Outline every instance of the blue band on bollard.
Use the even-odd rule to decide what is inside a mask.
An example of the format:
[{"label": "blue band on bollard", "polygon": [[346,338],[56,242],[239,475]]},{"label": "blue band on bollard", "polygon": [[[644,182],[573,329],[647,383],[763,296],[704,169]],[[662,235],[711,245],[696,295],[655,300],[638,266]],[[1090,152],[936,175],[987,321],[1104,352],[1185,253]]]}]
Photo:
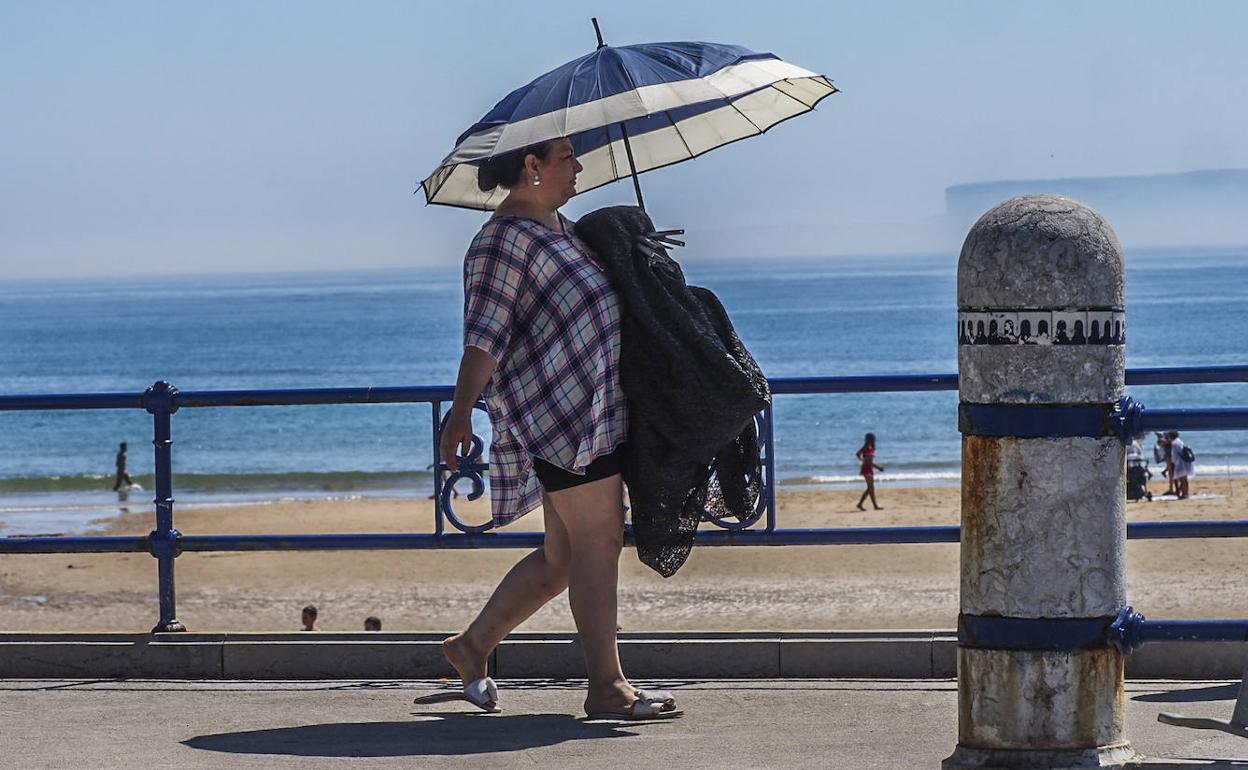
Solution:
[{"label": "blue band on bollard", "polygon": [[998,437],[1039,438],[1073,438],[1077,437],[1098,438],[1118,435],[1113,418],[1116,413],[1114,405],[993,404],[982,404],[962,402],[959,406],[959,430],[963,435]]},{"label": "blue band on bollard", "polygon": [[1110,646],[1110,629],[1116,617],[1055,619],[1047,618],[1024,618],[959,614],[958,641],[960,646],[981,649],[1048,651],[1063,651],[1097,649]]}]

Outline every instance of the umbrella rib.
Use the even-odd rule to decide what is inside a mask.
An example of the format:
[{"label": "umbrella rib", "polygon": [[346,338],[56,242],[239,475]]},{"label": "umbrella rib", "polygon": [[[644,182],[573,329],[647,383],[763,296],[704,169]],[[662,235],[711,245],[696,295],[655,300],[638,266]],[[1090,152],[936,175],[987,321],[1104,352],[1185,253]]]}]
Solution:
[{"label": "umbrella rib", "polygon": [[736,106],[735,101],[730,100],[728,104],[751,125],[755,128],[756,132],[755,135],[763,133],[764,129],[762,128],[748,116],[738,108]]},{"label": "umbrella rib", "polygon": [[442,188],[449,180],[455,169],[459,164],[455,165],[446,173],[441,181],[437,183],[436,188],[429,193],[427,200],[431,201],[435,198]]},{"label": "umbrella rib", "polygon": [[677,123],[672,117],[670,111],[665,111],[664,114],[670,122],[673,129],[685,148],[689,158],[693,158],[694,154],[684,137]]},{"label": "umbrella rib", "polygon": [[[779,93],[805,107],[807,111],[814,109],[814,105],[808,104],[802,100],[797,98],[778,88],[777,89],[773,83],[770,87]],[[787,78],[782,81],[776,81],[779,82],[783,82],[792,84],[792,80]]]},{"label": "umbrella rib", "polygon": [[614,141],[611,136],[610,131],[610,125],[605,127],[607,138],[608,155],[611,163],[611,181],[617,181],[621,178],[619,174],[619,165],[616,158]]},{"label": "umbrella rib", "polygon": [[[631,90],[642,108],[643,113],[640,117],[644,117],[650,114],[646,103],[641,98],[639,92],[639,88],[631,72],[624,62],[617,49],[613,49],[609,47],[605,50],[610,50],[620,62],[620,67],[621,71],[627,79]],[[619,122],[622,124],[627,122],[627,119]]]},{"label": "umbrella rib", "polygon": [[[584,57],[581,62],[574,67],[568,82],[568,89],[564,104],[565,104],[564,111],[565,114],[564,125],[565,132],[568,128],[567,121],[567,114],[572,98],[573,88],[576,81],[576,77],[581,68],[593,57],[596,65],[598,57],[596,50],[592,55]],[[597,72],[597,67],[595,67],[595,81],[596,85],[600,83],[600,79]],[[601,93],[600,86],[596,92]]]},{"label": "umbrella rib", "polygon": [[612,51],[620,62],[621,66],[621,71],[627,78],[632,91],[636,92],[639,88],[628,67],[624,66],[624,59],[619,54],[617,49],[612,49],[608,47],[608,50]]}]

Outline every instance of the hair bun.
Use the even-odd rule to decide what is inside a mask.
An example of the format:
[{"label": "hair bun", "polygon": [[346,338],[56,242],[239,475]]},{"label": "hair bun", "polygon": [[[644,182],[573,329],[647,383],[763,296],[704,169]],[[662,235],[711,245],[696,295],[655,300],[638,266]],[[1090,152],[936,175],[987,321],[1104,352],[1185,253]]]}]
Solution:
[{"label": "hair bun", "polygon": [[487,158],[478,166],[477,179],[479,189],[484,192],[488,192],[493,190],[498,186],[499,182],[497,170],[493,158]]}]

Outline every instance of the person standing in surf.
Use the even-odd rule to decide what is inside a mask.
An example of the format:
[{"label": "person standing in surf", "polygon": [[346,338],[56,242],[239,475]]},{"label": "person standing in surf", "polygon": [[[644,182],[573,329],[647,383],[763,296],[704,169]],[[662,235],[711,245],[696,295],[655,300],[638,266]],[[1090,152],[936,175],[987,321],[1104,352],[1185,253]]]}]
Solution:
[{"label": "person standing in surf", "polygon": [[133,481],[127,470],[127,442],[120,442],[119,449],[115,461],[116,473],[113,491],[120,491],[124,488],[128,488],[133,485]]}]

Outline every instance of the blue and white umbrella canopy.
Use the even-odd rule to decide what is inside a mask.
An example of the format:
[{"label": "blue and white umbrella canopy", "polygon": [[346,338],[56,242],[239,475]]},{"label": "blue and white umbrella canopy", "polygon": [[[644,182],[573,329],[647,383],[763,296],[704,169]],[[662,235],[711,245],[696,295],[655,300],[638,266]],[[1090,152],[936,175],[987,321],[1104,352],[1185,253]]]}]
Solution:
[{"label": "blue and white umbrella canopy", "polygon": [[[813,109],[820,100],[838,91],[826,77],[785,62],[771,53],[756,53],[740,46],[695,42],[673,42],[615,47],[605,46],[546,74],[508,95],[459,137],[453,151],[421,185],[428,202],[491,211],[504,199],[507,190],[480,191],[477,182],[477,166],[482,160],[552,138],[570,137],[584,170],[578,175],[577,190],[583,192],[626,177],[689,159],[720,146],[761,133],[780,122]],[[630,166],[621,125],[627,133],[635,169]]]}]

